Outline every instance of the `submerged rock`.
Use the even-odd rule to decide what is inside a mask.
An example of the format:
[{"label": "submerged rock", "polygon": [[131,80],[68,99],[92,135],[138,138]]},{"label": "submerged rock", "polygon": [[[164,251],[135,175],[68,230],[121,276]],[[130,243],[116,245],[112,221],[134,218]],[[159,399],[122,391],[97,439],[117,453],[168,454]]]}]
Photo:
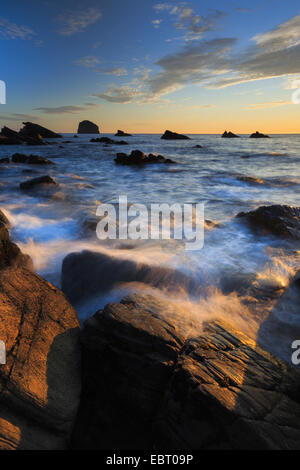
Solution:
[{"label": "submerged rock", "polygon": [[77,134],[98,134],[100,133],[99,128],[97,125],[92,122],[88,120],[85,120],[79,123]]},{"label": "submerged rock", "polygon": [[1,210],[0,212],[0,270],[9,267],[24,267],[30,270],[33,270],[33,263],[31,258],[27,255],[22,253],[20,249],[16,244],[11,241],[8,229],[11,228],[11,224],[5,215]]},{"label": "submerged rock", "polygon": [[257,184],[263,184],[266,182],[262,179],[257,177],[247,176],[242,175],[237,177],[238,180],[243,182]]},{"label": "submerged rock", "polygon": [[142,165],[146,164],[159,163],[172,164],[177,162],[170,159],[167,159],[161,155],[149,154],[148,156],[143,152],[139,150],[133,150],[130,155],[123,153],[118,153],[114,163],[121,165]]},{"label": "submerged rock", "polygon": [[79,324],[76,312],[58,289],[26,269],[6,269],[0,272],[0,338],[6,345],[6,364],[0,366],[0,450],[48,450],[63,449],[67,447],[79,404],[81,386],[80,367]]},{"label": "submerged rock", "polygon": [[0,160],[0,164],[6,164],[10,162],[9,158],[5,157],[6,158],[1,158]]},{"label": "submerged rock", "polygon": [[90,142],[95,143],[103,143],[108,145],[112,144],[119,145],[128,145],[128,143],[124,141],[118,141],[111,139],[108,137],[103,137],[101,138],[94,138],[90,140]]},{"label": "submerged rock", "polygon": [[250,138],[270,138],[269,136],[258,132],[257,130],[256,132],[250,135]]},{"label": "submerged rock", "polygon": [[241,137],[235,134],[230,131],[229,132],[225,131],[222,136],[222,138],[238,138]]},{"label": "submerged rock", "polygon": [[242,212],[237,215],[237,218],[244,220],[252,227],[260,231],[264,235],[269,235],[269,234],[292,239],[300,239],[300,207],[292,207],[285,205],[272,205],[270,206],[262,206],[250,212]]},{"label": "submerged rock", "polygon": [[168,140],[189,140],[190,138],[190,137],[167,130],[166,130],[164,134],[161,138],[161,139]]},{"label": "submerged rock", "polygon": [[28,122],[23,122],[24,126],[19,132],[21,136],[27,136],[37,138],[39,136],[43,138],[59,138],[63,137],[61,135],[50,130],[44,127],[34,123]]},{"label": "submerged rock", "polygon": [[32,179],[31,179],[22,183],[20,183],[20,187],[22,190],[26,190],[35,188],[36,186],[45,185],[53,185],[58,186],[58,184],[53,178],[48,175],[47,175],[36,178]]},{"label": "submerged rock", "polygon": [[120,137],[129,137],[133,135],[131,134],[123,132],[125,131],[120,130],[118,130],[116,134],[115,135],[115,136]]},{"label": "submerged rock", "polygon": [[209,322],[200,330],[198,336],[190,339],[176,323],[176,304],[150,297],[133,295],[118,303],[109,304],[85,322],[81,337],[83,352],[83,391],[78,417],[73,435],[73,447],[89,449],[130,449],[134,448],[153,449],[298,449],[300,444],[300,405],[298,373],[285,363],[262,349],[240,332],[220,321]]}]

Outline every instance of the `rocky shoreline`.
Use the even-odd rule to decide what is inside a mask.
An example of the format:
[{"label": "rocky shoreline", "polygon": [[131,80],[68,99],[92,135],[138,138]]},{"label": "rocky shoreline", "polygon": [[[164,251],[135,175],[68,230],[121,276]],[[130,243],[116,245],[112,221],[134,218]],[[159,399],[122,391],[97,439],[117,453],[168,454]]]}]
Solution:
[{"label": "rocky shoreline", "polygon": [[[9,238],[10,221],[1,211],[0,304],[1,340],[6,343],[7,364],[0,366],[0,449],[149,449],[156,448],[179,449],[298,449],[300,444],[300,376],[297,370],[260,347],[257,343],[231,325],[217,319],[203,324],[197,336],[191,337],[176,324],[176,305],[149,295],[131,295],[120,302],[109,304],[86,321],[80,332],[77,313],[62,292],[33,272],[33,263]],[[249,217],[252,225],[261,226],[262,211],[267,225],[266,214],[274,224],[274,236],[287,236],[291,229],[293,238],[300,239],[300,208],[289,208],[285,206],[268,206],[238,217],[242,224]],[[77,256],[78,271],[84,278],[85,272],[80,265],[80,258],[85,259],[83,254]],[[97,275],[100,289],[104,279],[101,270]],[[106,261],[97,259],[97,267]],[[300,299],[299,287],[293,285]],[[122,266],[115,267],[122,272]]]}]

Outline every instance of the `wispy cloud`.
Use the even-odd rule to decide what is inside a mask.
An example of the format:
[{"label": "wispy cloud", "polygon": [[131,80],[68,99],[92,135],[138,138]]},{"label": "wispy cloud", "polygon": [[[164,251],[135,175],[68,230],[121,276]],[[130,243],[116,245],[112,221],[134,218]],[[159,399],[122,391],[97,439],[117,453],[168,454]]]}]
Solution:
[{"label": "wispy cloud", "polygon": [[155,29],[158,29],[163,20],[161,19],[154,19],[156,20],[152,20],[152,23]]},{"label": "wispy cloud", "polygon": [[76,114],[90,109],[97,106],[97,104],[93,103],[86,103],[83,105],[68,105],[56,107],[42,107],[34,108],[34,110],[39,111],[43,113],[50,114]]},{"label": "wispy cloud", "polygon": [[62,14],[58,15],[57,19],[61,24],[61,28],[57,31],[61,34],[66,36],[70,36],[77,33],[83,32],[88,26],[97,22],[101,18],[102,14],[100,10],[96,8],[90,8],[80,11],[69,11]]},{"label": "wispy cloud", "polygon": [[93,68],[97,66],[100,62],[99,58],[98,58],[95,56],[85,56],[75,61],[75,64],[81,66],[88,68]]},{"label": "wispy cloud", "polygon": [[108,69],[104,71],[105,74],[119,76],[119,77],[123,76],[127,76],[128,74],[127,70],[124,68],[111,68],[113,69]]},{"label": "wispy cloud", "polygon": [[7,19],[2,17],[0,17],[0,34],[1,38],[10,39],[33,40],[36,35],[36,33],[30,28],[26,26],[16,24],[11,22]]},{"label": "wispy cloud", "polygon": [[36,121],[38,118],[36,116],[28,114],[16,113],[6,113],[8,114],[0,115],[0,120],[5,122],[8,121],[31,121],[35,119]]},{"label": "wispy cloud", "polygon": [[138,89],[133,88],[126,85],[119,87],[113,85],[104,93],[100,93],[92,94],[91,97],[95,97],[100,98],[106,101],[113,103],[127,104],[133,101],[137,97],[142,95],[142,92]]},{"label": "wispy cloud", "polygon": [[255,103],[248,105],[246,109],[254,110],[261,109],[267,109],[272,108],[279,107],[292,104],[291,101],[273,101],[275,102],[256,103]]}]

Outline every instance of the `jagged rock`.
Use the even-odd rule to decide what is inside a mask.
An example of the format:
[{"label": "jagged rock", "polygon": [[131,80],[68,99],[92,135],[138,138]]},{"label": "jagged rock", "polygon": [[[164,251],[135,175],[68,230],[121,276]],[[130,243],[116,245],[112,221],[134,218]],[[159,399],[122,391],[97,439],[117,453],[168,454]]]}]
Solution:
[{"label": "jagged rock", "polygon": [[90,140],[90,142],[95,143],[103,143],[108,145],[112,144],[119,145],[127,145],[129,144],[125,141],[118,141],[111,139],[108,137],[103,137],[101,138],[94,138]]},{"label": "jagged rock", "polygon": [[249,136],[251,137],[249,138],[271,138],[267,135],[265,135],[257,131]]},{"label": "jagged rock", "polygon": [[12,156],[12,162],[17,163],[36,164],[48,164],[55,165],[55,163],[43,157],[35,155],[28,155],[17,153],[13,155]]},{"label": "jagged rock", "polygon": [[292,207],[284,205],[273,205],[269,206],[262,206],[253,211],[247,212],[242,212],[237,215],[237,218],[247,221],[251,227],[259,231],[264,235],[272,234],[277,236],[295,239],[300,239],[300,207]]},{"label": "jagged rock", "polygon": [[123,132],[125,131],[120,130],[118,130],[116,134],[115,135],[115,136],[120,137],[129,137],[133,135],[131,134]]},{"label": "jagged rock", "polygon": [[134,295],[125,299],[119,304],[110,304],[86,321],[81,336],[83,351],[83,391],[78,417],[73,435],[73,448],[103,449],[130,448],[159,449],[298,449],[300,444],[300,379],[297,371],[262,349],[242,333],[218,320],[204,325],[197,337],[189,338],[187,333],[179,325],[178,305],[144,295],[140,296]]},{"label": "jagged rock", "polygon": [[222,136],[222,138],[239,138],[239,136],[235,134],[230,131],[228,133],[226,130]]},{"label": "jagged rock", "polygon": [[79,123],[77,134],[99,134],[99,127],[95,124],[90,121],[86,120]]},{"label": "jagged rock", "polygon": [[17,141],[21,141],[18,143],[27,143],[27,145],[47,145],[43,141],[42,135],[38,134],[30,136],[22,134],[19,133],[5,126],[1,129],[1,135],[2,135],[10,139],[13,139]]},{"label": "jagged rock", "polygon": [[53,178],[48,175],[47,175],[36,178],[32,179],[31,179],[22,183],[20,183],[20,187],[22,190],[26,190],[35,188],[36,186],[45,185],[53,185],[58,186],[58,184]]},{"label": "jagged rock", "polygon": [[27,255],[22,253],[19,247],[14,243],[10,240],[10,236],[8,230],[11,226],[9,221],[5,215],[1,210],[0,213],[0,270],[9,267],[25,267],[28,269],[33,270],[33,263],[31,258]]},{"label": "jagged rock", "polygon": [[23,144],[23,140],[22,140],[18,138],[10,137],[6,137],[2,135],[0,135],[0,145],[19,145]]},{"label": "jagged rock", "polygon": [[28,122],[23,122],[24,126],[20,131],[19,134],[22,136],[32,137],[36,139],[39,136],[43,138],[61,138],[62,136],[44,127],[34,123]]},{"label": "jagged rock", "polygon": [[161,138],[161,139],[170,140],[188,140],[191,139],[187,136],[174,132],[167,130],[166,130],[164,134]]},{"label": "jagged rock", "polygon": [[171,164],[176,162],[170,159],[167,159],[161,155],[148,154],[148,156],[143,152],[139,150],[133,150],[130,155],[123,153],[118,153],[114,163],[124,165],[142,165],[152,163],[160,163]]},{"label": "jagged rock", "polygon": [[49,450],[62,449],[67,448],[78,407],[81,387],[80,368],[79,325],[77,314],[59,290],[36,275],[25,269],[11,269],[0,271],[0,338],[6,345],[6,364],[0,366],[0,450]]}]

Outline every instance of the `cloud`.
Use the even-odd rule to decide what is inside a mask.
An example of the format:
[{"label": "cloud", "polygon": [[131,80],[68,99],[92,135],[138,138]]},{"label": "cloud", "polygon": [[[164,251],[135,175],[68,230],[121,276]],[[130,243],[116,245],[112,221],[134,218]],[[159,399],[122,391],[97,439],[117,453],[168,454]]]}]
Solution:
[{"label": "cloud", "polygon": [[77,65],[82,66],[88,68],[93,68],[99,64],[100,62],[100,60],[95,56],[86,56],[79,59],[74,63]]},{"label": "cloud", "polygon": [[292,102],[290,101],[278,101],[276,102],[255,103],[251,104],[245,109],[255,110],[258,109],[266,109],[283,106],[292,104]]},{"label": "cloud", "polygon": [[70,36],[77,33],[83,32],[88,26],[97,22],[102,16],[102,14],[99,9],[95,8],[88,8],[88,9],[76,12],[70,11],[63,14],[58,15],[57,19],[62,25],[58,31],[61,35]]},{"label": "cloud", "polygon": [[154,19],[156,20],[152,20],[152,23],[155,29],[158,29],[163,20],[161,19]]},{"label": "cloud", "polygon": [[113,68],[105,71],[105,74],[119,76],[127,76],[128,74],[127,70],[124,68]]},{"label": "cloud", "polygon": [[36,34],[33,30],[28,27],[16,24],[11,22],[7,19],[2,17],[0,17],[0,36],[6,39],[11,39],[32,40],[36,35]]},{"label": "cloud", "polygon": [[139,90],[125,85],[120,87],[112,86],[104,93],[93,94],[90,96],[100,98],[104,100],[112,103],[116,103],[127,104],[133,101],[136,97],[141,96],[142,92]]},{"label": "cloud", "polygon": [[155,4],[153,8],[157,11],[167,11],[171,9],[172,9],[173,6],[169,3],[161,3],[159,4]]},{"label": "cloud", "polygon": [[55,107],[42,107],[34,108],[34,110],[39,111],[43,113],[50,114],[76,114],[89,109],[98,105],[94,103],[86,103],[83,105],[70,105]]},{"label": "cloud", "polygon": [[39,119],[35,116],[29,114],[13,113],[7,113],[9,114],[1,115],[0,116],[0,120],[3,121],[28,121],[37,120]]}]

